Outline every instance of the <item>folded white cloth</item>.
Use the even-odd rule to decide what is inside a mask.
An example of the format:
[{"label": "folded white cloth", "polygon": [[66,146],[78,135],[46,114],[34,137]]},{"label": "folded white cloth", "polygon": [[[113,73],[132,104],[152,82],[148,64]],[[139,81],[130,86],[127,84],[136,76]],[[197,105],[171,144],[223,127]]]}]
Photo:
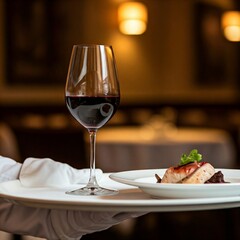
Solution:
[{"label": "folded white cloth", "polygon": [[19,175],[21,168],[22,164],[19,163],[10,158],[6,157],[0,156],[0,182],[3,182],[17,179],[19,176]]},{"label": "folded white cloth", "polygon": [[[74,184],[86,184],[89,179],[90,169],[76,169],[67,164],[63,163],[57,162],[49,158],[44,158],[40,159],[38,158],[27,158],[24,162],[21,169],[19,177],[21,184],[26,187],[63,187],[68,186]],[[101,169],[95,169],[97,180],[101,180],[100,179],[103,173]]]}]

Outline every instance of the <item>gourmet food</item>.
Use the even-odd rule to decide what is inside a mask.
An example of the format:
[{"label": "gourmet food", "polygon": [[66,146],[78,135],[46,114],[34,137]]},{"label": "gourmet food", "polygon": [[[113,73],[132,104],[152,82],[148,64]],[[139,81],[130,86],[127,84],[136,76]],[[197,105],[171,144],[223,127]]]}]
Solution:
[{"label": "gourmet food", "polygon": [[188,156],[185,154],[182,155],[179,165],[170,167],[168,168],[162,178],[159,175],[155,174],[158,183],[172,183],[193,184],[216,183],[225,183],[223,173],[222,175],[221,171],[215,172],[214,168],[210,163],[206,162],[201,162],[202,158],[202,155],[198,153],[197,149],[193,149]]}]

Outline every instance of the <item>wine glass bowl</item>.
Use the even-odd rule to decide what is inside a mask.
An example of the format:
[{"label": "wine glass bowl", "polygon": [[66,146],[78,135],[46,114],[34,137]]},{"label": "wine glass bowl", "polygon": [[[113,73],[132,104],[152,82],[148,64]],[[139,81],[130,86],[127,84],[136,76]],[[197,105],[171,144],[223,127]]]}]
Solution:
[{"label": "wine glass bowl", "polygon": [[97,130],[106,124],[110,120],[117,110],[120,103],[120,91],[116,68],[115,60],[112,46],[91,44],[92,45],[74,45],[72,51],[67,78],[65,90],[65,96],[67,108],[75,119],[84,127],[88,130],[90,138],[90,175],[88,184],[82,188],[67,192],[68,194],[83,195],[109,195],[116,194],[118,191],[100,187],[97,181],[95,173],[95,154],[96,136]]}]

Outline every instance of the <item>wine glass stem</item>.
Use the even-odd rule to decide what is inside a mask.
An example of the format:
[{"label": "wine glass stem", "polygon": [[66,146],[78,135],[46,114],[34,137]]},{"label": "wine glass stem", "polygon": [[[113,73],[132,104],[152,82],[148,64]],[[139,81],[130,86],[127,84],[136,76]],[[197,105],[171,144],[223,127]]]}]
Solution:
[{"label": "wine glass stem", "polygon": [[97,130],[89,130],[90,142],[90,176],[88,184],[88,187],[96,187],[98,186],[96,178],[95,167],[95,160],[96,144],[96,136]]}]

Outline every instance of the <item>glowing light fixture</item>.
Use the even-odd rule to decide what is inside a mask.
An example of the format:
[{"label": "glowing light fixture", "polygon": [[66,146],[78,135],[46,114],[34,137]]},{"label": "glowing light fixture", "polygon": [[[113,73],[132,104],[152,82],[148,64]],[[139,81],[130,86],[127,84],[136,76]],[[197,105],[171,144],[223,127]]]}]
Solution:
[{"label": "glowing light fixture", "polygon": [[225,37],[230,41],[236,42],[240,41],[240,12],[238,11],[228,11],[224,13],[222,17],[222,26],[224,34]]},{"label": "glowing light fixture", "polygon": [[142,34],[146,31],[147,27],[147,20],[148,16],[147,12],[147,8],[143,3],[137,2],[125,2],[120,5],[118,9],[118,13],[119,27],[120,31],[124,34],[131,35],[138,35]]}]

